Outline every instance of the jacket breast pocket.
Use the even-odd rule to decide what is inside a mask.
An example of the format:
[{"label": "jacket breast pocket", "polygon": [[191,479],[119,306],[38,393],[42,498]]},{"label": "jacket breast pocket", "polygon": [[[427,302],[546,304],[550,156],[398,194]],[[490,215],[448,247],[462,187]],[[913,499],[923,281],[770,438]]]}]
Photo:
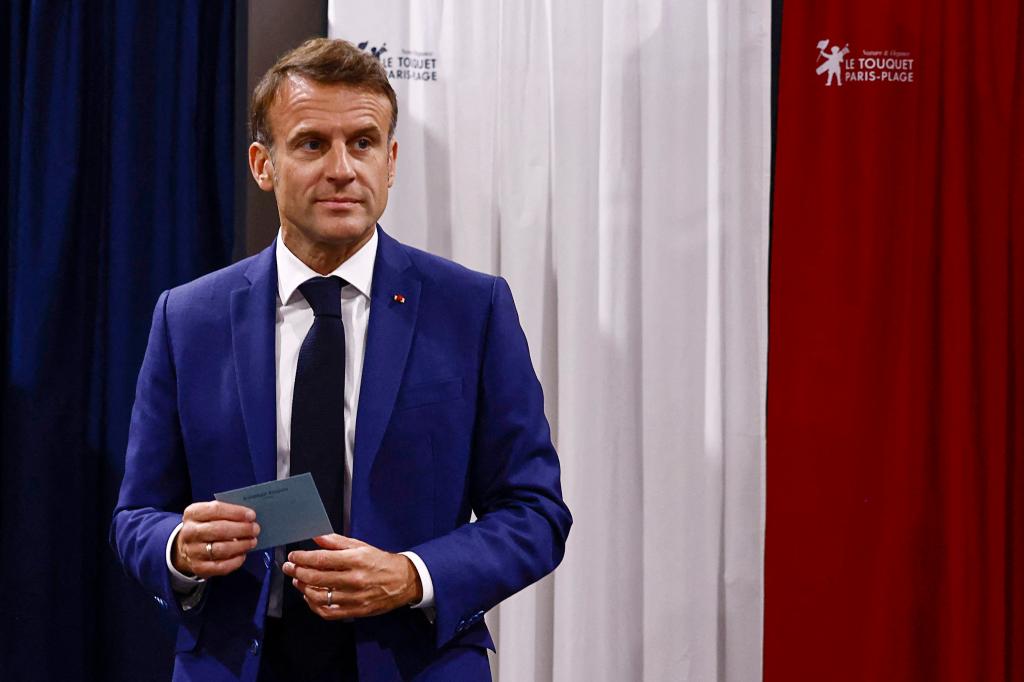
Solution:
[{"label": "jacket breast pocket", "polygon": [[428,405],[460,399],[463,395],[463,382],[461,377],[413,385],[401,389],[397,398],[395,407],[396,411],[416,408]]}]

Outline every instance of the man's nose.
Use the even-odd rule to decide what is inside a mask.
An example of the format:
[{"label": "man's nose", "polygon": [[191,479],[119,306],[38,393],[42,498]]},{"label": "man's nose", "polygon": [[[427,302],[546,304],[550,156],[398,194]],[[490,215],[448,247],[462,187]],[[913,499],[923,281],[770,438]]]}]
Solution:
[{"label": "man's nose", "polygon": [[354,173],[353,160],[349,153],[345,145],[335,145],[325,159],[326,167],[326,173],[329,180],[346,182],[354,179]]}]

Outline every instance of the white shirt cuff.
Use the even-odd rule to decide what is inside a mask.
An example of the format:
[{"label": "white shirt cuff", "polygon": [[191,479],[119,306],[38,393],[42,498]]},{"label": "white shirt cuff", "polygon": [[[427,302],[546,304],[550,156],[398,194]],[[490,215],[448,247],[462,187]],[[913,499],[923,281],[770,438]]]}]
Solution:
[{"label": "white shirt cuff", "polygon": [[430,575],[425,563],[416,553],[409,551],[399,552],[411,560],[419,576],[422,588],[422,599],[417,603],[411,605],[411,608],[430,609],[434,608],[434,591]]},{"label": "white shirt cuff", "polygon": [[198,602],[198,596],[202,594],[201,587],[207,580],[191,576],[186,576],[175,568],[171,559],[173,546],[177,536],[184,524],[180,522],[171,533],[166,546],[165,555],[166,564],[169,571],[172,590],[180,597],[183,609],[188,610]]}]

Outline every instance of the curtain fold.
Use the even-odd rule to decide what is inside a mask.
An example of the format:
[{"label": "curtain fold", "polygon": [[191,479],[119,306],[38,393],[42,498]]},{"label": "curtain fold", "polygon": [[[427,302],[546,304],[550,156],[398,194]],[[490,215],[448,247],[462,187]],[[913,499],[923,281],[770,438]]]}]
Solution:
[{"label": "curtain fold", "polygon": [[122,472],[130,408],[154,302],[160,291],[228,263],[233,235],[232,125],[234,50],[234,3],[179,2],[147,6],[125,0],[101,3],[15,0],[4,4],[6,97],[4,108],[5,223],[3,457],[0,466],[0,533],[8,555],[1,567],[8,634],[0,645],[0,678],[41,680],[155,680],[169,677],[171,623],[159,617],[160,609],[122,575],[105,538]]},{"label": "curtain fold", "polygon": [[[378,49],[400,99],[398,175],[382,224],[399,238],[474,268],[506,276],[512,287],[542,385],[562,463],[564,493],[576,520],[563,564],[553,575],[504,603],[487,617],[497,636],[496,679],[508,681],[753,680],[761,676],[761,641],[770,76],[770,16],[768,4],[741,0],[701,3],[576,0],[478,3],[379,1],[329,3],[330,34]],[[403,57],[436,60],[405,72]]]}]

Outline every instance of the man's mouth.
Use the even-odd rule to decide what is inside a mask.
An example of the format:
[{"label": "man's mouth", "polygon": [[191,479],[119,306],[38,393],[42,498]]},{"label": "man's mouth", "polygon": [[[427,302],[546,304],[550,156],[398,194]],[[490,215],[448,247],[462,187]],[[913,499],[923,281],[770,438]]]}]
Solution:
[{"label": "man's mouth", "polygon": [[362,202],[352,197],[325,197],[317,200],[317,203],[325,206],[329,208],[346,208],[354,206]]}]

